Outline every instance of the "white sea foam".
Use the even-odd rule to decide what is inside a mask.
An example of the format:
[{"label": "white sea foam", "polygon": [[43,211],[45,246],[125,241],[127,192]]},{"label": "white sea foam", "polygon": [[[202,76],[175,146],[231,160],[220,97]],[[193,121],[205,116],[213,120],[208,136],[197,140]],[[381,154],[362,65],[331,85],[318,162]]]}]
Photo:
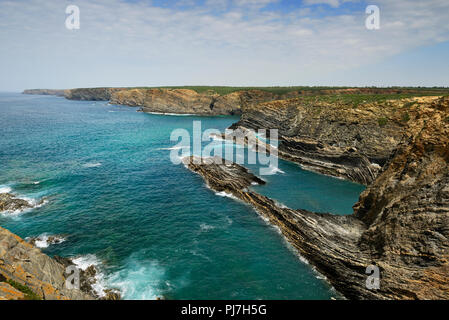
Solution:
[{"label": "white sea foam", "polygon": [[195,114],[187,114],[173,113],[169,113],[153,112],[145,112],[147,113],[156,115],[160,115],[175,116],[195,116]]},{"label": "white sea foam", "polygon": [[159,148],[155,150],[179,150],[185,148],[191,148],[188,146],[172,146],[174,147]]},{"label": "white sea foam", "polygon": [[[30,207],[25,208],[12,211],[10,210],[1,211],[0,214],[7,216],[16,216],[26,212],[28,212],[34,209],[39,208],[45,205],[49,202],[47,199],[37,198],[30,198],[32,197],[14,195],[15,199],[20,199],[26,201]],[[8,186],[1,186],[0,189],[0,193],[12,193],[12,188]]]},{"label": "white sea foam", "polygon": [[3,193],[10,193],[12,191],[11,187],[2,185],[1,187],[0,185],[0,194]]},{"label": "white sea foam", "polygon": [[93,254],[86,254],[88,255],[83,255],[72,259],[72,262],[80,269],[84,271],[89,267],[93,265],[97,271],[95,275],[95,283],[92,284],[92,288],[98,296],[102,297],[106,296],[105,291],[107,288],[107,284],[105,275],[101,269],[101,261]]},{"label": "white sea foam", "polygon": [[234,199],[239,199],[237,198],[233,195],[230,193],[224,192],[226,191],[222,191],[220,192],[216,192],[215,194],[222,197],[228,197]]},{"label": "white sea foam", "polygon": [[87,163],[82,166],[86,168],[91,168],[98,167],[102,165],[102,163],[98,162],[89,162],[91,163]]},{"label": "white sea foam", "polygon": [[166,287],[169,289],[174,286],[172,283],[165,280],[165,269],[160,266],[157,262],[153,261],[143,263],[137,259],[130,259],[127,263],[125,268],[120,271],[115,273],[108,277],[107,284],[113,288],[118,288],[125,299],[140,300],[153,300],[164,297],[161,291],[161,287]]},{"label": "white sea foam", "polygon": [[289,208],[287,206],[280,202],[276,201],[274,201],[277,206],[281,208]]},{"label": "white sea foam", "polygon": [[279,168],[274,166],[270,166],[267,170],[269,170],[265,173],[268,175],[271,175],[279,173],[284,174],[285,172],[280,169]]},{"label": "white sea foam", "polygon": [[[39,248],[46,248],[50,246],[48,245],[59,244],[63,242],[67,240],[63,237],[58,235],[50,235],[46,233],[44,233],[35,238],[34,245]],[[25,239],[29,241],[30,238]]]},{"label": "white sea foam", "polygon": [[200,227],[202,231],[206,231],[207,233],[207,231],[215,229],[215,226],[210,225],[203,223],[199,225],[201,226]]}]

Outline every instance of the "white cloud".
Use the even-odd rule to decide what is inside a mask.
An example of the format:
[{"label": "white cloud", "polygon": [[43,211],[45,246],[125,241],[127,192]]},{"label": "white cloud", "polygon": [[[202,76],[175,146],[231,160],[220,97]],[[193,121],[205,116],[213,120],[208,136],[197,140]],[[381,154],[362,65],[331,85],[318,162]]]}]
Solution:
[{"label": "white cloud", "polygon": [[[143,3],[127,3],[119,0],[75,1],[81,12],[81,30],[71,31],[64,28],[65,8],[72,1],[0,1],[0,69],[9,71],[9,79],[1,79],[0,86],[40,87],[44,86],[61,87],[112,85],[221,84],[259,85],[280,84],[300,84],[320,81],[329,73],[345,70],[372,63],[413,48],[449,40],[449,2],[441,0],[430,0],[426,2],[399,0],[395,1],[377,0],[381,13],[381,29],[377,31],[366,30],[364,20],[366,16],[363,8],[358,12],[317,17],[309,7],[286,13],[256,9],[268,4],[271,0],[242,0],[239,6],[230,7],[223,1],[226,10],[219,15],[211,13],[211,7],[163,8]],[[214,0],[215,5],[221,5],[221,0]]]},{"label": "white cloud", "polygon": [[322,4],[326,4],[330,6],[335,8],[339,7],[342,3],[349,2],[358,2],[358,0],[304,0],[304,3],[310,5]]}]

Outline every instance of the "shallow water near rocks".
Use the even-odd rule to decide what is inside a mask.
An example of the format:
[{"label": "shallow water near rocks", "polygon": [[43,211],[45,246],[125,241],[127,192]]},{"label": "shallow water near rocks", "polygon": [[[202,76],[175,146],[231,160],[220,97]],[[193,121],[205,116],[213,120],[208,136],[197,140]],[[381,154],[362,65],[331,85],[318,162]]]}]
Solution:
[{"label": "shallow water near rocks", "polygon": [[[135,108],[110,105],[106,102],[93,102],[71,101],[56,97],[1,93],[0,98],[0,189],[34,200],[47,199],[45,205],[16,215],[0,214],[0,225],[23,237],[63,234],[65,241],[42,249],[46,254],[78,257],[83,264],[96,263],[102,269],[101,284],[119,288],[126,299],[153,299],[160,296],[169,299],[328,299],[337,295],[328,284],[295,254],[276,229],[270,226],[258,216],[252,208],[225,195],[217,195],[206,187],[202,179],[181,165],[174,165],[169,158],[170,150],[176,143],[170,141],[170,134],[174,128],[183,128],[192,131],[192,120],[202,120],[202,129],[213,128],[222,130],[237,121],[239,117],[222,117],[172,116],[139,113]],[[264,178],[268,185],[253,187],[258,191],[290,207],[342,214],[349,214],[363,187],[359,185],[301,170],[297,165],[279,160],[280,172]],[[248,167],[257,174],[257,164]]]}]

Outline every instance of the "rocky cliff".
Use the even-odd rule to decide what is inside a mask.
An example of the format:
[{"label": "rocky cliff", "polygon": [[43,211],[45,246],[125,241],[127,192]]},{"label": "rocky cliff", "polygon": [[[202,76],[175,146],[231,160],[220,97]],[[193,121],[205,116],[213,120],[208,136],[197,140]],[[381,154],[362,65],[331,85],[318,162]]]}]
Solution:
[{"label": "rocky cliff", "polygon": [[127,89],[114,91],[111,96],[111,103],[116,104],[134,106],[140,106],[144,112],[172,113],[183,114],[210,115],[230,115],[241,114],[241,108],[245,106],[249,106],[286,97],[283,95],[278,95],[271,92],[260,90],[243,90],[234,92],[224,95],[220,95],[212,92],[198,93],[196,91],[188,89],[161,89]]},{"label": "rocky cliff", "polygon": [[65,90],[51,89],[27,89],[23,91],[23,94],[40,95],[47,95],[64,96]]},{"label": "rocky cliff", "polygon": [[113,104],[126,105],[136,107],[141,107],[143,112],[207,115],[232,115],[241,114],[241,107],[255,105],[264,102],[295,97],[304,94],[299,91],[291,91],[286,93],[280,94],[264,90],[238,90],[234,92],[222,95],[209,91],[201,93],[190,89],[150,88],[80,88],[65,90],[65,98],[73,100],[86,100],[99,101],[97,100],[109,101]]},{"label": "rocky cliff", "polygon": [[245,129],[278,129],[279,149],[279,157],[301,164],[304,168],[325,174],[343,178],[366,185],[370,184],[375,178],[379,170],[386,162],[399,143],[405,131],[410,120],[410,109],[422,102],[436,98],[429,97],[425,98],[414,98],[382,102],[361,104],[356,106],[346,103],[332,103],[321,101],[305,101],[299,98],[275,101],[253,105],[243,106],[241,120],[230,128],[235,129],[239,127]]},{"label": "rocky cliff", "polygon": [[[404,125],[400,125],[402,135],[394,146],[384,150],[385,164],[374,181],[361,196],[359,201],[354,207],[354,215],[340,216],[279,207],[276,202],[253,191],[248,187],[258,179],[236,164],[216,164],[209,159],[196,163],[190,159],[185,160],[189,168],[202,176],[210,187],[217,191],[225,191],[250,204],[262,215],[280,228],[283,234],[302,255],[323,274],[339,292],[350,299],[449,299],[449,156],[449,98],[419,98],[415,103],[406,105],[408,116]],[[380,289],[371,289],[366,286],[366,267],[374,265],[380,269]],[[276,121],[265,116],[263,121]],[[287,117],[276,118],[287,121]],[[292,114],[298,114],[295,107]],[[363,113],[357,119],[363,119]],[[324,139],[330,136],[326,133]]]},{"label": "rocky cliff", "polygon": [[95,298],[92,295],[76,289],[68,289],[65,285],[66,278],[64,274],[65,270],[64,265],[42,253],[39,249],[28,243],[24,240],[5,229],[0,227],[0,300],[4,299],[9,300],[40,299],[49,300],[65,300],[69,299],[82,300],[90,300]]}]

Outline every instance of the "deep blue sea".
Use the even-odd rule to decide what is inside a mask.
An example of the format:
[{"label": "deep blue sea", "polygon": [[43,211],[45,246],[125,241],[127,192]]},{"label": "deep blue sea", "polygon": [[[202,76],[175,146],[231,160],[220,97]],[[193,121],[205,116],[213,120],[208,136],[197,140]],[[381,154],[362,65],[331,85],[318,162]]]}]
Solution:
[{"label": "deep blue sea", "polygon": [[[0,192],[8,191],[36,203],[45,198],[45,203],[31,210],[12,213],[0,213],[0,225],[23,237],[62,234],[65,241],[42,249],[46,254],[76,257],[80,265],[94,263],[101,269],[98,285],[120,288],[125,299],[153,299],[160,297],[171,299],[328,299],[339,296],[312,268],[300,259],[275,228],[266,223],[251,207],[231,198],[218,195],[206,187],[201,177],[170,161],[170,149],[177,143],[170,141],[171,131],[179,127],[192,131],[192,121],[200,119],[203,129],[212,128],[222,130],[237,121],[239,117],[208,117],[157,115],[136,112],[136,108],[110,105],[106,102],[69,101],[59,97],[25,95],[14,93],[0,93]],[[349,215],[364,186],[302,170],[295,164],[279,160],[279,172],[265,177],[267,185],[253,187],[258,191],[290,207]],[[257,165],[251,165],[250,170],[257,170]]]}]

